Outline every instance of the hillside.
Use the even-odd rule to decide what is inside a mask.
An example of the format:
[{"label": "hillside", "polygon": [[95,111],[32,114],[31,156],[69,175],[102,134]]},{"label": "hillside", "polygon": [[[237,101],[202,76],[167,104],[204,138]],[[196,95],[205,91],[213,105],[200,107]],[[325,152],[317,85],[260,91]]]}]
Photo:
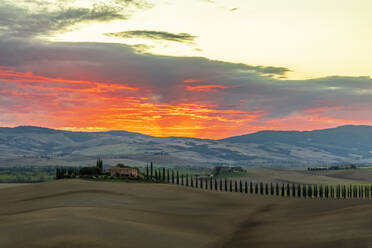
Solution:
[{"label": "hillside", "polygon": [[37,165],[68,165],[73,166],[91,164],[100,156],[104,161],[105,165],[112,165],[118,162],[122,162],[134,165],[143,165],[152,160],[158,165],[206,167],[211,167],[217,165],[261,165],[265,166],[286,165],[308,165],[342,163],[372,164],[372,126],[346,126],[330,129],[303,132],[289,131],[265,131],[219,140],[210,140],[176,137],[161,138],[123,131],[97,132],[88,133],[84,132],[73,132],[25,126],[13,128],[0,128],[0,166]]},{"label": "hillside", "polygon": [[310,200],[255,196],[237,193],[211,192],[172,185],[124,183],[94,182],[75,180],[63,180],[4,189],[0,189],[0,247],[9,248],[26,247],[30,248],[57,247],[99,247],[163,247],[186,247],[227,247],[231,248],[246,247],[264,248],[279,247],[293,248],[304,247],[340,247],[369,247],[372,243],[372,202],[368,200]]}]

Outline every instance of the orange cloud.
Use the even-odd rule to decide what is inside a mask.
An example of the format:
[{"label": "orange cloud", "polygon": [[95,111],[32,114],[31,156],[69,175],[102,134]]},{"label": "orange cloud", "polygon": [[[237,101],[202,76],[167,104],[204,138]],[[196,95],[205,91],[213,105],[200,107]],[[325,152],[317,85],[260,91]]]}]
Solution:
[{"label": "orange cloud", "polygon": [[186,83],[196,83],[201,82],[204,80],[196,79],[187,79],[183,81]]},{"label": "orange cloud", "polygon": [[219,89],[225,89],[230,88],[230,87],[223,85],[198,85],[196,86],[186,86],[186,88],[188,91],[192,91],[209,92],[213,92],[218,90]]},{"label": "orange cloud", "polygon": [[204,85],[194,85],[201,81],[184,80],[194,84],[178,87],[177,89],[198,97],[187,97],[174,100],[170,103],[166,101],[161,102],[161,98],[154,97],[153,88],[139,87],[134,84],[123,84],[115,82],[102,82],[86,80],[75,80],[42,76],[29,72],[19,72],[10,68],[0,67],[0,126],[34,125],[76,131],[91,131],[124,130],[156,136],[178,136],[216,139],[268,129],[277,130],[307,130],[331,127],[347,124],[370,124],[371,120],[367,118],[363,121],[355,121],[339,116],[346,116],[345,107],[336,106],[336,107],[309,108],[284,117],[269,117],[271,113],[266,109],[259,106],[250,111],[241,110],[242,105],[246,106],[250,99],[241,99],[237,105],[227,105],[223,108],[216,104],[210,104],[214,101],[203,101],[204,92],[212,92],[230,87],[218,84]]},{"label": "orange cloud", "polygon": [[[253,113],[232,109],[218,109],[214,106],[197,103],[183,103],[169,104],[152,102],[149,90],[121,84],[45,77],[28,72],[19,72],[6,68],[0,68],[0,94],[7,96],[11,102],[7,104],[0,103],[0,114],[4,113],[8,118],[8,122],[0,121],[0,125],[35,125],[68,130],[96,131],[111,130],[124,130],[158,136],[181,136],[218,139],[231,135],[239,128],[243,128],[244,124],[255,120],[262,114],[258,111]],[[228,87],[211,85],[207,87],[201,87],[197,91],[204,91]]]}]

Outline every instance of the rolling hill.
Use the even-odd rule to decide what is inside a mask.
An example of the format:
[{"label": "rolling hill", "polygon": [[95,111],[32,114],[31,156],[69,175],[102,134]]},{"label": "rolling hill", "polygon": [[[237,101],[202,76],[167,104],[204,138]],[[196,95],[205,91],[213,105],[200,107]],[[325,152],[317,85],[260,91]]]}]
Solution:
[{"label": "rolling hill", "polygon": [[341,248],[352,247],[372,247],[371,201],[358,199],[338,200],[317,200],[286,198],[225,192],[216,192],[163,184],[97,182],[78,180],[59,180],[50,182],[0,189],[0,247],[22,248],[65,247],[73,248],[84,247],[121,247],[177,247],[181,248],[198,247],[237,248],[244,247],[267,248],[275,247],[298,248],[318,247],[322,248],[335,247]]},{"label": "rolling hill", "polygon": [[318,165],[344,163],[367,164],[372,164],[372,126],[343,126],[336,128],[301,132],[293,131],[266,131],[218,140],[211,140],[177,137],[171,137],[161,138],[123,131],[93,132],[74,132],[27,126],[21,126],[13,128],[0,128],[0,166],[55,165],[63,165],[78,166],[92,164],[99,157],[104,160],[105,165],[111,165],[120,162],[136,165],[143,165],[150,161],[154,161],[158,165],[178,166],[209,167],[217,165],[238,165],[247,166],[256,165],[270,166],[283,165],[287,166],[304,165]]}]

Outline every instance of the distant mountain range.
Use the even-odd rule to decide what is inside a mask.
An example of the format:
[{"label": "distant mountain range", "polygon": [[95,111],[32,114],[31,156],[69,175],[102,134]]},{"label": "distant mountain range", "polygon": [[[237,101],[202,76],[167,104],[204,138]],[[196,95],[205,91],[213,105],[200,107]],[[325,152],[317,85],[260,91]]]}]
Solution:
[{"label": "distant mountain range", "polygon": [[177,137],[161,138],[123,131],[93,132],[77,132],[65,131],[29,126],[23,126],[12,128],[0,128],[0,166],[64,165],[79,166],[94,164],[97,158],[102,158],[105,165],[112,165],[119,162],[126,163],[130,165],[143,165],[151,161],[158,165],[164,166],[195,167],[209,167],[217,165],[270,166],[322,165],[351,163],[356,164],[372,164],[372,126],[354,126],[348,125],[335,128],[302,132],[294,131],[265,131],[218,140],[211,140]]}]

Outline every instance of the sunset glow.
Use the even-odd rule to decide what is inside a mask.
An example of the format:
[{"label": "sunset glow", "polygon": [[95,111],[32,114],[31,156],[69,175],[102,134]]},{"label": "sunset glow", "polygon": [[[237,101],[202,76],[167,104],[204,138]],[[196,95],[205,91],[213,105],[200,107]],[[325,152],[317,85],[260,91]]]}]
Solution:
[{"label": "sunset glow", "polygon": [[[340,1],[337,10],[324,12],[320,11],[333,6],[329,1],[310,1],[305,7],[292,0],[285,1],[279,6],[277,1],[212,1],[196,0],[171,2],[162,0],[106,1],[69,1],[66,7],[60,0],[47,0],[41,6],[35,1],[5,1],[0,3],[0,48],[0,126],[33,125],[75,131],[91,131],[124,130],[158,136],[180,136],[216,139],[263,130],[308,130],[333,127],[348,124],[372,124],[372,80],[369,66],[372,62],[371,38],[368,24],[372,19],[365,9],[372,7],[370,1],[361,1],[357,4],[352,4],[348,1]],[[335,17],[326,19],[326,14]],[[13,20],[11,15],[19,17]]]}]

